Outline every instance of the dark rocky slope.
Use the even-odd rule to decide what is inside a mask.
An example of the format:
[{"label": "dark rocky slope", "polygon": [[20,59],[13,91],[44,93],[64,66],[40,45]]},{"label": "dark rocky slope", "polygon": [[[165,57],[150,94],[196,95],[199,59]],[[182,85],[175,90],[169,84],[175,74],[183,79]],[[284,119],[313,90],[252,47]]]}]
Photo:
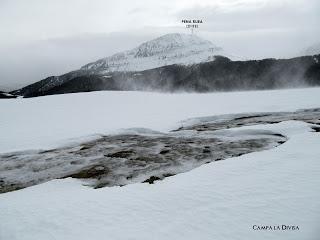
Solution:
[{"label": "dark rocky slope", "polygon": [[171,65],[138,72],[114,72],[103,75],[92,71],[80,70],[68,73],[58,77],[50,77],[21,89],[12,93],[27,97],[32,97],[48,95],[91,91],[108,90],[133,90],[174,92],[178,91],[199,92],[225,91],[244,90],[256,90],[311,86],[320,86],[320,55],[293,58],[291,59],[270,59],[243,61],[232,61],[225,57],[220,56],[214,61],[196,64],[190,66],[178,65]]}]

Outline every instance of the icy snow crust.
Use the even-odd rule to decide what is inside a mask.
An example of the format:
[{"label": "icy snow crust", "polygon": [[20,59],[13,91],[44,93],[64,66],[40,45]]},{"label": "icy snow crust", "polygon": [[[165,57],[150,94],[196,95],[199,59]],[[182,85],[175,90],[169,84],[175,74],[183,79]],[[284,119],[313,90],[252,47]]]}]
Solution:
[{"label": "icy snow crust", "polygon": [[188,65],[202,62],[213,61],[215,55],[223,55],[231,58],[232,59],[236,59],[236,58],[225,53],[221,48],[214,45],[214,44],[195,35],[173,33],[175,34],[168,34],[142,44],[136,48],[131,50],[115,54],[109,57],[104,58],[92,63],[87,64],[80,69],[84,70],[88,70],[96,72],[103,73],[118,71],[140,71],[168,65],[177,64]]},{"label": "icy snow crust", "polygon": [[[138,182],[153,182],[179,173],[188,171],[206,163],[223,160],[235,156],[239,156],[246,153],[268,149],[279,145],[286,141],[286,137],[269,131],[218,131],[209,123],[201,125],[202,129],[197,128],[190,130],[181,129],[168,134],[138,131],[134,134],[122,134],[111,136],[103,136],[99,139],[83,143],[77,146],[61,148],[45,151],[31,151],[15,152],[0,155],[0,193],[11,191],[34,185],[57,178],[73,177],[85,180],[84,184],[97,188],[108,186],[121,186]],[[305,119],[313,120],[318,112],[313,112]],[[220,125],[218,129],[226,129],[231,124],[226,121],[224,125]],[[249,124],[244,121],[238,121],[238,126]],[[258,124],[253,120],[251,124]],[[286,115],[283,119],[289,119]],[[320,110],[318,114],[320,119]]]},{"label": "icy snow crust", "polygon": [[30,99],[5,99],[0,101],[0,153],[36,149],[50,149],[97,138],[102,134],[119,133],[124,133],[131,128],[145,128],[166,133],[183,125],[185,119],[233,113],[256,112],[294,111],[298,109],[314,108],[319,107],[320,88],[301,89],[223,93],[195,94],[170,94],[139,92],[118,92],[106,91],[49,96]]},{"label": "icy snow crust", "polygon": [[[280,146],[270,150],[243,155],[239,157],[204,165],[192,171],[167,178],[154,184],[134,184],[121,187],[94,189],[82,186],[78,180],[72,179],[55,180],[22,190],[0,195],[0,239],[9,240],[32,240],[53,239],[58,240],[105,239],[163,239],[200,239],[204,240],[259,239],[317,240],[319,235],[320,204],[319,179],[320,163],[319,133],[310,130],[310,124],[298,121],[288,121],[276,124],[241,127],[242,130],[264,130],[276,132],[288,136],[289,140]],[[298,231],[261,231],[253,230],[253,225],[289,225],[300,226]]]},{"label": "icy snow crust", "polygon": [[235,130],[240,127],[261,124],[273,124],[290,120],[297,120],[316,125],[312,127],[316,131],[320,130],[320,109],[314,109],[302,110],[294,112],[259,113],[251,114],[246,113],[202,118],[192,121],[197,123],[189,126],[181,127],[167,134],[151,131],[147,129],[136,129],[135,132],[110,136],[101,136],[100,139],[82,143],[74,146],[44,151],[32,151],[14,152],[7,154],[0,154],[0,193],[17,190],[57,178],[73,177],[85,180],[84,184],[97,188],[108,186],[121,186],[138,182],[146,182],[153,183],[158,180],[191,170],[203,164],[249,153],[269,149],[285,143],[286,137],[278,133],[267,131]]}]

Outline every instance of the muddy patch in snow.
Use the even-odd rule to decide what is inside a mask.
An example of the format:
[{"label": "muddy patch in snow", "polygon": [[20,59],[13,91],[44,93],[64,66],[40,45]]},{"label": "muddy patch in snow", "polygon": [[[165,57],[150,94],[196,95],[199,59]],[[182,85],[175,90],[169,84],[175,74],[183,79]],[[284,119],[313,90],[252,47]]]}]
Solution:
[{"label": "muddy patch in snow", "polygon": [[0,193],[16,190],[48,181],[53,179],[70,177],[83,179],[84,184],[96,188],[108,186],[122,186],[132,183],[143,182],[151,184],[166,177],[191,170],[203,164],[218,161],[248,153],[269,149],[284,143],[287,139],[282,134],[264,130],[242,130],[237,127],[261,124],[268,124],[291,120],[297,120],[311,123],[314,130],[319,129],[320,120],[320,109],[311,109],[292,112],[253,114],[243,114],[209,117],[190,120],[182,127],[170,133],[160,133],[146,130],[146,129],[131,131],[131,133],[108,136],[102,136],[98,139],[84,143],[78,146],[73,146],[43,151],[32,151],[16,152],[0,155]]}]

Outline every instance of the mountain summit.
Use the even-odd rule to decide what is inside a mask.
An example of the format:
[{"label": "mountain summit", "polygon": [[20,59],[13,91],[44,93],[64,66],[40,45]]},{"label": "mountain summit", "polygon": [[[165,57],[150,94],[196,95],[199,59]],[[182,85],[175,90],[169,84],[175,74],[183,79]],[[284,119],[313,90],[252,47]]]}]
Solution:
[{"label": "mountain summit", "polygon": [[195,35],[189,34],[173,33],[171,34],[167,34],[147,42],[143,43],[139,46],[131,50],[118,53],[86,65],[81,68],[83,70],[98,72],[131,71],[138,71],[160,67],[162,66],[175,64],[188,65],[202,62],[206,62],[214,60],[214,55],[225,55],[223,50],[207,40],[205,40]]},{"label": "mountain summit", "polygon": [[183,34],[168,34],[144,43],[131,50],[122,52],[86,65],[80,69],[58,76],[52,76],[12,92],[12,94],[30,97],[58,94],[105,90],[124,91],[152,91],[175,92],[183,91],[194,92],[227,91],[239,90],[272,89],[290,87],[320,86],[320,55],[300,57],[289,59],[272,59],[241,61],[233,61],[235,57],[230,57],[214,44],[195,35]]}]

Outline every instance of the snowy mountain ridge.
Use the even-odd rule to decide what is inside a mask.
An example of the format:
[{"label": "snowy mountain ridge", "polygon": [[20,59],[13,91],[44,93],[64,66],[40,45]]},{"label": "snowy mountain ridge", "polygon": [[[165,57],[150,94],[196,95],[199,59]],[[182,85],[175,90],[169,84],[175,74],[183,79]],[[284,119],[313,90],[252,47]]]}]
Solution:
[{"label": "snowy mountain ridge", "polygon": [[[109,78],[111,77],[110,72],[122,72],[141,71],[153,69],[169,65],[177,64],[186,66],[200,63],[214,61],[217,55],[225,56],[233,60],[244,60],[237,57],[226,54],[223,49],[215,45],[211,42],[203,39],[193,34],[170,33],[159,37],[141,44],[138,47],[109,56],[83,66],[79,69],[59,76],[52,76],[30,85],[26,88],[31,89],[35,88],[41,91],[45,91],[61,85],[76,77],[87,76],[94,74]],[[21,89],[12,92],[16,94],[21,94]]]},{"label": "snowy mountain ridge", "polygon": [[301,55],[313,55],[320,54],[320,42],[319,42],[315,44],[314,44],[311,46],[303,50],[300,54]]},{"label": "snowy mountain ridge", "polygon": [[230,56],[224,52],[222,48],[218,47],[209,41],[192,34],[171,33],[173,34],[167,34],[147,42],[143,43],[139,46],[131,50],[117,53],[109,57],[104,58],[92,63],[85,65],[80,69],[91,71],[104,73],[118,71],[140,71],[159,67],[174,64],[188,65],[202,62],[206,62],[214,60],[216,55]]},{"label": "snowy mountain ridge", "polygon": [[92,91],[110,90],[117,91],[153,91],[176,92],[182,91],[195,92],[228,91],[256,89],[274,89],[286,87],[320,86],[320,55],[308,56],[285,59],[242,60],[233,56],[226,54],[223,50],[212,43],[195,35],[185,34],[168,34],[144,43],[131,50],[118,53],[88,64],[77,70],[58,76],[52,76],[10,93],[27,97],[32,97],[48,95]]}]

